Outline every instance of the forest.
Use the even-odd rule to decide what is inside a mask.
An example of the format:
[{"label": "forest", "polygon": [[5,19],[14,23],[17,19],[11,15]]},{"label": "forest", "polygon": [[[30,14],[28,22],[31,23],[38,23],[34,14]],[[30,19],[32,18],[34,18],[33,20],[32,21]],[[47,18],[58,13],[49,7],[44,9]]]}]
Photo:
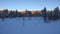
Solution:
[{"label": "forest", "polygon": [[47,10],[45,6],[44,9],[40,10],[32,11],[27,10],[27,9],[24,11],[18,11],[17,9],[15,10],[11,10],[9,11],[8,9],[0,10],[0,18],[12,18],[25,17],[44,17],[44,19],[45,21],[47,17],[49,20],[55,20],[60,18],[60,12],[59,7],[54,8],[54,10]]}]

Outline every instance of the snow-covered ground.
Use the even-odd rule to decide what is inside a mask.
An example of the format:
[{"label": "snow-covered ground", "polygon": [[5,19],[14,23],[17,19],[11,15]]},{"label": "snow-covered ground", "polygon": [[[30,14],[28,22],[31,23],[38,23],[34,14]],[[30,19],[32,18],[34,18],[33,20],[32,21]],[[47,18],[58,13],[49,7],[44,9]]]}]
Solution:
[{"label": "snow-covered ground", "polygon": [[60,34],[60,20],[54,21],[47,21],[47,23],[45,23],[42,17],[24,17],[26,18],[21,17],[19,18],[5,18],[5,21],[2,21],[0,18],[0,34]]}]

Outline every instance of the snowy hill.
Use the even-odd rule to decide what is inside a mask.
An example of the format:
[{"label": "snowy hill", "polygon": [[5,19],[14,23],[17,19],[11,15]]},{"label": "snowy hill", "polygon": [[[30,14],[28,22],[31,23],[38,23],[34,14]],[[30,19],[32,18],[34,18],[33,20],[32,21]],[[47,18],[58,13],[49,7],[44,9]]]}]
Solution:
[{"label": "snowy hill", "polygon": [[1,18],[0,21],[0,34],[60,34],[60,22],[59,24],[60,20],[54,21],[47,21],[47,23],[45,23],[42,17],[24,17],[26,18],[21,17],[19,18],[4,18],[4,20],[3,22]]}]

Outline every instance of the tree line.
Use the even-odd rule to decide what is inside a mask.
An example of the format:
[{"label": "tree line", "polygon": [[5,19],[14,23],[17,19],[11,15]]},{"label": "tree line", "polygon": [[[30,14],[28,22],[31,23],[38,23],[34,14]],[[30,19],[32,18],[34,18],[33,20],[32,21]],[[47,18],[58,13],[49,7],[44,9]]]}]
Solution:
[{"label": "tree line", "polygon": [[[47,17],[48,19],[57,19],[60,18],[60,10],[59,10],[59,7],[56,7],[54,10],[47,10],[46,7],[44,7],[45,8],[39,11],[38,10],[34,11],[34,12],[33,11],[26,10],[22,13],[22,11],[19,12],[18,10],[15,10],[15,11],[11,10],[10,11],[8,9],[0,10],[0,18],[15,18],[15,17],[44,17],[45,20]],[[33,13],[32,12],[33,12]]]}]

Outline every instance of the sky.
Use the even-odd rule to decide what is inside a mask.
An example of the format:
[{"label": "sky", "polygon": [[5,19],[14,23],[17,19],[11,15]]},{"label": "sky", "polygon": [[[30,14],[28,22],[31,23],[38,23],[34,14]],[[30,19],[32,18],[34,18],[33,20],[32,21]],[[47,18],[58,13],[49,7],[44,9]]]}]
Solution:
[{"label": "sky", "polygon": [[31,10],[42,10],[45,6],[47,9],[48,10],[52,10],[58,6],[60,9],[60,0],[0,0],[0,9],[5,9],[14,10],[18,9],[19,10],[26,10],[24,9]]}]

